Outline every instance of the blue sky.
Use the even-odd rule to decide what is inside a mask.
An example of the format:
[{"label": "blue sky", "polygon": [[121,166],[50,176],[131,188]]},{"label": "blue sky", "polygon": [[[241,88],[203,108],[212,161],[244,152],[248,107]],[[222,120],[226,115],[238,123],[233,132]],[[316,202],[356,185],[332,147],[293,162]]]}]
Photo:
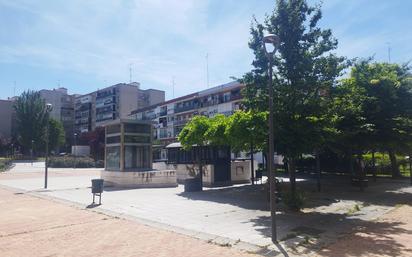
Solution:
[{"label": "blue sky", "polygon": [[[174,96],[176,97],[206,88],[206,53],[209,53],[209,84],[212,86],[228,82],[232,76],[238,77],[248,71],[253,57],[247,45],[252,14],[262,21],[265,14],[272,11],[275,0],[203,0],[124,0],[120,1],[88,0],[72,0],[68,1],[54,0],[35,1],[29,0],[0,0],[0,100],[12,96],[14,91],[19,94],[26,89],[54,88],[60,85],[68,88],[70,93],[84,94],[116,83],[129,81],[129,68],[131,64],[133,81],[141,82],[141,88],[154,88],[165,90],[167,99],[172,98],[172,77],[175,82]],[[335,37],[339,40],[338,53],[350,57],[366,57],[374,55],[377,60],[388,60],[388,43],[391,48],[391,58],[393,62],[404,62],[412,60],[412,14],[412,1],[398,0],[324,0],[321,26],[332,29]]]}]

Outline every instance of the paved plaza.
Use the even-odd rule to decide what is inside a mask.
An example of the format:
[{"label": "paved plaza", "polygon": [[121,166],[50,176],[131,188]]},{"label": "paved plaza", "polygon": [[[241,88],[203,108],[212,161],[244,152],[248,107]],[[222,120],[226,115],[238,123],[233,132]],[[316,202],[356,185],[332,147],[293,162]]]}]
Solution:
[{"label": "paved plaza", "polygon": [[175,188],[142,189],[124,190],[108,187],[103,194],[101,206],[91,206],[92,196],[90,190],[90,179],[99,177],[100,169],[50,169],[49,186],[48,190],[43,190],[43,163],[17,163],[15,167],[8,172],[0,174],[0,184],[5,188],[14,188],[38,197],[66,203],[91,211],[138,221],[138,223],[175,232],[220,245],[231,246],[240,250],[265,254],[273,250],[279,253],[283,249],[291,249],[299,253],[310,254],[335,241],[345,234],[351,232],[353,228],[370,226],[375,220],[402,205],[411,205],[412,190],[407,181],[396,181],[384,179],[377,183],[371,183],[364,193],[349,185],[341,178],[324,180],[323,193],[315,193],[315,187],[310,178],[299,182],[300,188],[305,188],[308,193],[306,207],[301,213],[286,212],[281,204],[277,217],[278,233],[282,248],[272,246],[270,239],[270,215],[263,186],[239,185],[231,187],[213,188],[207,189],[203,192],[185,193],[182,186]]}]

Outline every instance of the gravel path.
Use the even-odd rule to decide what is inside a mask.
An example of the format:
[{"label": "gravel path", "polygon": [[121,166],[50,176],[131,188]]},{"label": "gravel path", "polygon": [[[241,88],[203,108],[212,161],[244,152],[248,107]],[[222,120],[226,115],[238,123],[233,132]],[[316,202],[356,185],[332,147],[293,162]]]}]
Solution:
[{"label": "gravel path", "polygon": [[355,227],[352,232],[344,236],[335,243],[329,246],[314,256],[333,257],[370,256],[401,256],[403,257],[412,256],[412,206],[408,205],[403,205],[386,214],[377,221],[366,226]]},{"label": "gravel path", "polygon": [[123,257],[134,256],[177,256],[181,257],[190,256],[202,257],[207,256],[255,256],[240,252],[235,249],[212,244],[186,236],[150,227],[131,221],[120,219],[71,206],[3,189],[0,189],[0,255],[9,257],[18,256],[75,256],[79,257],[88,256],[119,256]]}]

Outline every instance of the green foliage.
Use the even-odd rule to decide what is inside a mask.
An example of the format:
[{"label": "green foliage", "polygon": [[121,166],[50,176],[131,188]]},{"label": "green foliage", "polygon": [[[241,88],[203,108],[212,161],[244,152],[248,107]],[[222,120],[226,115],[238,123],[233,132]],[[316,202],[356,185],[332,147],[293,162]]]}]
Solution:
[{"label": "green foliage", "polygon": [[57,149],[61,146],[65,144],[65,135],[64,128],[61,122],[55,119],[51,118],[50,117],[49,124],[49,148],[50,150]]},{"label": "green foliage", "polygon": [[350,150],[352,152],[364,152],[369,150],[388,151],[392,168],[392,176],[400,176],[395,153],[407,153],[411,150],[412,122],[412,88],[410,68],[406,65],[391,64],[385,63],[374,63],[369,59],[357,62],[352,68],[349,78],[342,80],[342,82],[336,89],[334,93],[335,107],[335,111],[338,117],[337,128],[339,135],[335,141],[339,147]]},{"label": "green foliage", "polygon": [[319,7],[310,7],[305,0],[293,1],[278,0],[274,11],[271,15],[266,17],[265,23],[261,24],[255,21],[251,29],[251,38],[249,45],[255,55],[253,63],[254,69],[243,77],[240,81],[248,85],[244,91],[245,99],[244,104],[246,108],[259,112],[268,110],[267,99],[267,80],[268,58],[265,54],[262,45],[262,41],[265,31],[278,35],[280,40],[279,52],[273,56],[273,62],[275,69],[274,87],[275,93],[274,105],[275,113],[275,135],[277,150],[288,158],[295,158],[306,152],[311,152],[316,148],[321,147],[328,137],[332,136],[335,131],[333,123],[335,118],[329,111],[330,100],[329,93],[346,66],[345,58],[337,56],[331,52],[337,48],[337,40],[333,38],[330,30],[323,30],[317,25],[322,15]]},{"label": "green foliage", "polygon": [[34,145],[37,150],[39,146],[43,145],[38,143],[43,141],[42,140],[44,134],[46,123],[46,117],[45,102],[41,98],[39,92],[29,90],[22,93],[14,103],[14,109],[16,113],[16,130],[15,132],[18,140],[22,147],[24,152],[28,154],[32,146],[32,139],[35,143]]},{"label": "green foliage", "polygon": [[209,119],[209,126],[204,136],[207,142],[212,145],[229,145],[230,143],[228,139],[226,131],[230,123],[230,122],[229,118],[224,115],[220,114],[217,115]]},{"label": "green foliage", "polygon": [[[342,94],[338,94],[336,100],[336,105],[341,107],[339,114],[341,118],[339,124],[339,130],[345,135],[344,139],[352,143],[357,142],[357,148],[365,149],[372,148],[384,150],[407,151],[411,140],[412,130],[412,84],[409,78],[410,74],[408,66],[401,66],[396,64],[380,63],[372,63],[371,60],[364,60],[355,64],[352,70],[349,78],[343,80],[343,83],[336,89]],[[342,107],[344,102],[346,106]]]},{"label": "green foliage", "polygon": [[10,168],[12,164],[11,160],[7,158],[0,158],[0,172],[4,171]]},{"label": "green foliage", "polygon": [[191,149],[194,145],[203,146],[208,143],[208,139],[206,136],[206,134],[209,129],[211,125],[209,118],[200,115],[192,118],[191,121],[187,123],[178,136],[178,140],[181,144],[184,149]]},{"label": "green foliage", "polygon": [[226,135],[233,151],[249,151],[253,147],[255,151],[258,150],[264,150],[267,145],[267,130],[268,132],[267,123],[267,112],[261,112],[257,113],[250,111],[236,111],[228,120],[226,131]]},{"label": "green foliage", "polygon": [[282,200],[284,203],[290,210],[295,211],[299,211],[303,208],[306,201],[306,197],[304,193],[299,191],[298,191],[293,194],[288,192],[282,195]]},{"label": "green foliage", "polygon": [[87,157],[79,157],[67,156],[63,156],[61,157],[51,157],[49,160],[49,167],[56,168],[74,168],[72,167],[81,168],[103,168],[104,166],[104,162],[102,161],[95,161],[94,159]]}]

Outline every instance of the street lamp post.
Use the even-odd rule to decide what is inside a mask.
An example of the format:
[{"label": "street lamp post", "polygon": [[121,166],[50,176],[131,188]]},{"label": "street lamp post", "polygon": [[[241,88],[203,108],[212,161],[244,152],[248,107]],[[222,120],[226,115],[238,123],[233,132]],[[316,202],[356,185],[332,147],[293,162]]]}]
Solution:
[{"label": "street lamp post", "polygon": [[33,167],[33,163],[34,149],[34,140],[31,140],[31,164]]},{"label": "street lamp post", "polygon": [[46,105],[46,143],[45,166],[45,175],[44,188],[47,189],[48,175],[48,164],[49,146],[49,114],[52,110],[52,104],[48,103]]},{"label": "street lamp post", "polygon": [[74,164],[74,170],[76,167],[76,158],[77,146],[76,148],[77,144],[77,138],[78,134],[76,133],[74,133],[74,147],[73,152],[74,162],[73,166]]},{"label": "street lamp post", "polygon": [[276,168],[274,164],[274,127],[273,120],[274,122],[273,97],[273,80],[272,82],[273,70],[272,66],[273,64],[273,56],[276,52],[277,48],[279,44],[279,37],[273,34],[269,34],[263,37],[263,46],[267,57],[269,61],[268,74],[268,87],[269,97],[268,101],[269,107],[269,129],[268,164],[267,162],[270,187],[270,199],[271,221],[272,242],[277,243],[276,213],[275,178]]}]

